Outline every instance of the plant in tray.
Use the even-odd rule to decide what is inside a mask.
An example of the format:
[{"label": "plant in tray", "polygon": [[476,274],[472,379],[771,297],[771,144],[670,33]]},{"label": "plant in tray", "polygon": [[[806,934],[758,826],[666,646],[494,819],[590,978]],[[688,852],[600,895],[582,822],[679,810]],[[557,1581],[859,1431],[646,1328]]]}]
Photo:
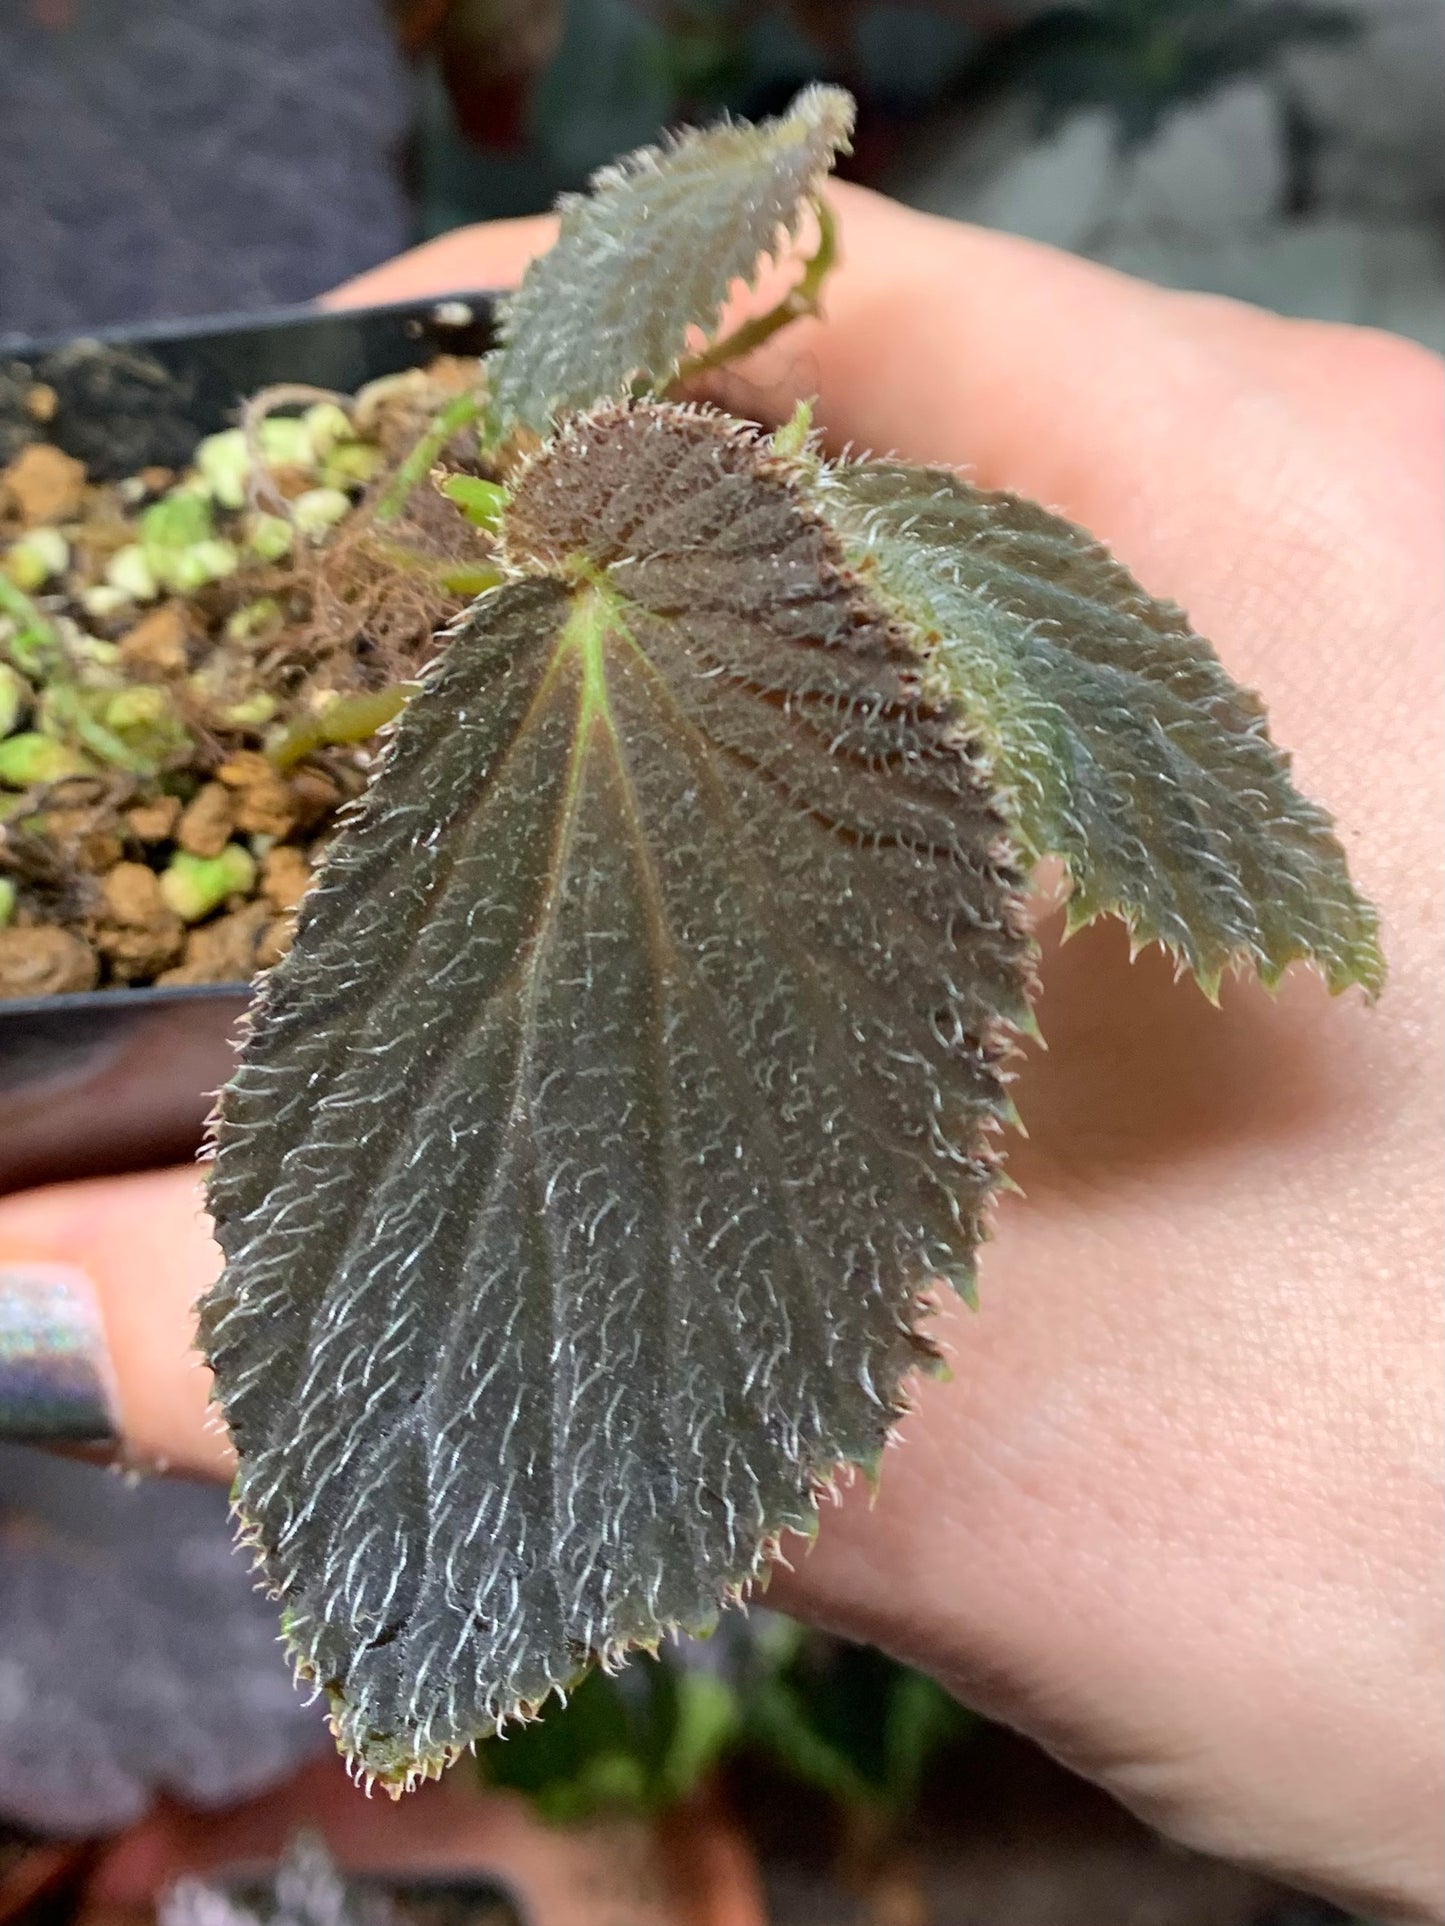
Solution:
[{"label": "plant in tray", "polygon": [[[764,1573],[784,1531],[811,1532],[818,1493],[849,1465],[873,1474],[914,1370],[931,1365],[926,1302],[941,1287],[969,1292],[1036,984],[1024,893],[1037,861],[1062,860],[1075,924],[1108,912],[1169,949],[1210,995],[1231,968],[1274,982],[1297,959],[1373,996],[1383,980],[1373,914],[1352,889],[1326,814],[1296,792],[1257,698],[1235,686],[1180,610],[1152,598],[1086,534],[1023,500],[976,490],[952,471],[825,459],[801,416],[775,433],[678,398],[686,383],[812,307],[834,243],[820,184],[851,123],[845,95],[813,88],[777,123],[690,135],[603,173],[509,303],[482,382],[449,400],[397,471],[394,497],[422,487],[439,449],[476,424],[482,489],[452,485],[493,581],[454,621],[303,904],[294,946],[261,985],[238,1069],[220,1101],[210,1195],[227,1269],[202,1306],[203,1343],[241,1462],[234,1497],[302,1674],[326,1691],[339,1743],[361,1774],[397,1790],[673,1627],[701,1630]],[[719,335],[727,289],[808,230],[797,287],[773,308]]]},{"label": "plant in tray", "polygon": [[[340,808],[364,786],[374,732],[399,709],[438,626],[461,610],[479,586],[474,531],[435,487],[402,488],[395,511],[380,519],[419,435],[453,392],[475,386],[477,362],[445,358],[338,399],[295,386],[264,391],[249,403],[244,424],[204,438],[185,470],[151,468],[118,482],[93,477],[79,460],[40,440],[23,446],[0,475],[0,995],[25,996],[99,987],[244,980],[285,948],[291,912]],[[443,468],[470,451],[441,448]]]}]

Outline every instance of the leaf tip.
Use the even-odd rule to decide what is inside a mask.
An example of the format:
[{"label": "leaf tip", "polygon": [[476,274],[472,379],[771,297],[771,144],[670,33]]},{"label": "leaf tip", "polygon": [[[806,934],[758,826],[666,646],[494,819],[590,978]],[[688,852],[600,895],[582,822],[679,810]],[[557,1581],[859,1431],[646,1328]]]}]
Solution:
[{"label": "leaf tip", "polygon": [[804,397],[798,401],[790,418],[771,434],[769,445],[773,455],[786,460],[800,456],[806,450],[813,427],[813,401]]},{"label": "leaf tip", "polygon": [[790,134],[796,129],[817,134],[819,146],[825,148],[829,159],[834,155],[852,153],[852,137],[856,124],[856,103],[852,94],[843,87],[826,83],[813,83],[802,89],[778,124],[780,131]]}]

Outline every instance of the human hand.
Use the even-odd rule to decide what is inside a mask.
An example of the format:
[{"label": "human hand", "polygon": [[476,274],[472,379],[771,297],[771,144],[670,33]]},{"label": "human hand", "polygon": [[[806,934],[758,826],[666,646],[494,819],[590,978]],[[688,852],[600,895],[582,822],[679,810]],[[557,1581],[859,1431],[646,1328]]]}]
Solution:
[{"label": "human hand", "polygon": [[[1359,885],[1381,905],[1392,979],[1377,1009],[1330,999],[1298,971],[1277,999],[1231,984],[1215,1013],[1153,953],[1129,967],[1124,933],[1101,925],[1044,958],[1041,1021],[1051,1052],[1029,1056],[1016,1095],[1032,1137],[1010,1153],[1028,1201],[1006,1200],[983,1268],[981,1313],[945,1305],[935,1326],[955,1355],[952,1382],[922,1382],[874,1504],[857,1488],[825,1516],[816,1550],[774,1581],[774,1601],[926,1665],[972,1704],[1022,1727],[1175,1837],[1409,1922],[1440,1918],[1439,1274],[1440,368],[1398,341],[1152,289],[1034,245],[978,233],[838,189],[845,262],[827,290],[828,322],[799,324],[724,381],[729,406],[773,418],[810,393],[829,440],[967,466],[979,481],[1034,495],[1102,535],[1151,590],[1183,602],[1239,680],[1262,687],[1302,784],[1336,811]],[[188,1172],[36,1192],[0,1206],[0,1260],[69,1259],[96,1280],[124,1431],[138,1455],[221,1471],[225,1442],[202,1428],[206,1381],[189,1354],[190,1305],[217,1265]],[[341,299],[383,299],[508,282],[551,232],[540,220],[454,234],[353,284]]]}]

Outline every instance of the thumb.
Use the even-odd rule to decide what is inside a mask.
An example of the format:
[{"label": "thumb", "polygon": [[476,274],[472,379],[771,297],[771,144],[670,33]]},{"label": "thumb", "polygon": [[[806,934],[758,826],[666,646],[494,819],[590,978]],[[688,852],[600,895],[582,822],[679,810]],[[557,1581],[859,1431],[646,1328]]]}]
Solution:
[{"label": "thumb", "polygon": [[211,1377],[194,1349],[194,1303],[219,1273],[221,1260],[205,1214],[200,1172],[186,1168],[57,1185],[0,1199],[0,1437],[55,1443],[114,1443],[127,1463],[218,1478],[229,1476],[234,1465],[229,1441],[209,1402]]}]

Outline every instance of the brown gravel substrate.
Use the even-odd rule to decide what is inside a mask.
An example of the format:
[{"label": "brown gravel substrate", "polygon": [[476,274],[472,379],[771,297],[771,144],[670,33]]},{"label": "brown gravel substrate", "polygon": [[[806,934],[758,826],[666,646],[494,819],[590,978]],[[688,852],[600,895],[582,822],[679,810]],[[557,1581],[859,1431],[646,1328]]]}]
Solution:
[{"label": "brown gravel substrate", "polygon": [[[337,744],[317,724],[332,704],[386,701],[432,654],[435,634],[470,598],[461,578],[488,561],[487,543],[427,478],[414,487],[401,517],[378,524],[375,505],[443,401],[477,376],[477,364],[446,361],[375,386],[349,408],[354,431],[386,466],[353,489],[345,518],[269,561],[246,545],[259,514],[286,513],[317,476],[273,465],[239,510],[213,505],[214,533],[242,555],[239,567],[193,591],[117,601],[110,573],[118,550],[136,544],[148,509],[195,485],[195,477],[154,470],[118,483],[91,483],[82,464],[42,441],[26,445],[0,472],[0,567],[23,592],[53,637],[39,669],[11,603],[0,602],[0,717],[3,740],[23,731],[65,746],[75,766],[24,789],[0,773],[0,1000],[97,989],[245,981],[277,960],[339,810],[365,787],[378,748],[375,738]],[[160,750],[130,766],[67,725],[55,702],[102,701],[131,690],[148,690],[161,712]],[[16,575],[15,551],[37,535],[64,543],[66,568],[37,585]],[[222,864],[231,889],[212,900],[196,886],[197,865]],[[475,441],[457,440],[439,465],[476,471]]]}]

